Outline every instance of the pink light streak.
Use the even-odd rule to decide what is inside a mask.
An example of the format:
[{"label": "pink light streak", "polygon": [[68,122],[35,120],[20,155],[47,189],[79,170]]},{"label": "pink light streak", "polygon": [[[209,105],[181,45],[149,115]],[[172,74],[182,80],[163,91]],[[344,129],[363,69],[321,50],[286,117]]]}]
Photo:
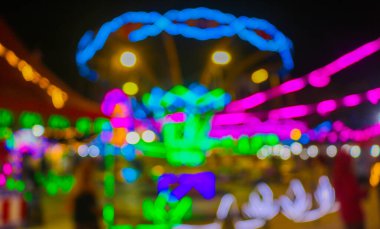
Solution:
[{"label": "pink light streak", "polygon": [[247,97],[233,102],[228,105],[225,110],[228,112],[239,112],[256,107],[262,104],[271,99],[290,93],[302,90],[309,84],[315,87],[323,87],[328,85],[330,81],[330,77],[340,71],[359,61],[372,54],[380,50],[380,38],[379,38],[371,42],[367,43],[352,51],[344,55],[332,62],[320,68],[315,70],[308,74],[302,77],[286,82],[279,86],[268,90],[264,92],[259,92]]}]

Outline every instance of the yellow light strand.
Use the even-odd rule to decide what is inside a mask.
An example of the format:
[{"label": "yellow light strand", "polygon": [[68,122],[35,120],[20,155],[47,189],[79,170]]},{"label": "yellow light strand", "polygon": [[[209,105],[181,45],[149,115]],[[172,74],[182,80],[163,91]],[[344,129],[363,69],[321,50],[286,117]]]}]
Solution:
[{"label": "yellow light strand", "polygon": [[63,108],[65,104],[68,99],[68,94],[61,89],[54,85],[50,83],[50,82],[47,78],[43,77],[24,60],[19,58],[14,52],[8,49],[0,43],[0,57],[3,57],[8,63],[11,66],[18,69],[22,75],[25,81],[28,81],[33,83],[38,84],[41,89],[46,90],[47,94],[51,97],[52,101],[54,107],[58,109]]}]

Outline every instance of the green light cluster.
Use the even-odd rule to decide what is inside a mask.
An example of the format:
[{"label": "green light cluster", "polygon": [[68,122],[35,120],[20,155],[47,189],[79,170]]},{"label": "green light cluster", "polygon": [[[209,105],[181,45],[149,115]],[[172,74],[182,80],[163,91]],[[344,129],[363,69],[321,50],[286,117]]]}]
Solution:
[{"label": "green light cluster", "polygon": [[54,129],[66,129],[66,128],[70,127],[70,121],[65,117],[61,115],[51,115],[48,120],[48,126]]},{"label": "green light cluster", "polygon": [[152,221],[156,225],[174,225],[182,223],[183,219],[187,218],[187,219],[191,217],[192,201],[190,197],[185,197],[177,201],[171,202],[168,201],[170,195],[167,193],[161,192],[158,196],[155,201],[148,199],[143,202],[143,212],[144,216],[148,221]]},{"label": "green light cluster", "polygon": [[76,129],[79,133],[83,135],[87,135],[91,132],[92,124],[90,119],[85,117],[82,117],[77,120],[75,125]]},{"label": "green light cluster", "polygon": [[109,120],[105,118],[96,118],[93,124],[93,131],[95,134],[99,134],[103,129],[103,125],[109,122]]},{"label": "green light cluster", "polygon": [[142,100],[143,104],[151,111],[152,111],[155,118],[159,118],[164,116],[166,114],[182,111],[189,113],[194,113],[201,114],[209,112],[223,109],[226,104],[230,102],[230,97],[223,89],[219,88],[213,90],[209,92],[206,87],[199,84],[194,84],[187,88],[182,85],[178,85],[174,87],[169,91],[165,91],[160,88],[155,88],[149,93],[143,95]]},{"label": "green light cluster", "polygon": [[7,127],[11,126],[14,120],[14,118],[12,112],[6,109],[0,109],[0,127]]},{"label": "green light cluster", "polygon": [[232,151],[234,153],[245,155],[255,155],[262,147],[266,145],[273,146],[279,143],[279,139],[277,135],[273,134],[263,135],[265,134],[259,134],[252,137],[244,136],[241,137],[237,140],[232,139],[234,138],[229,137],[223,138],[220,143],[218,147],[220,147],[224,149]]},{"label": "green light cluster", "polygon": [[161,157],[165,157],[170,164],[176,166],[186,165],[187,166],[198,166],[204,163],[205,159],[205,153],[214,147],[218,142],[218,140],[209,138],[208,135],[210,127],[210,117],[205,115],[188,115],[186,122],[174,123],[166,123],[163,127],[162,133],[163,135],[163,142],[157,142],[147,143],[140,141],[136,146],[136,148],[142,151],[146,156]]},{"label": "green light cluster", "polygon": [[24,182],[21,180],[14,180],[16,179],[9,177],[11,178],[7,178],[6,183],[6,187],[9,191],[13,191],[22,192],[24,191],[26,187],[25,182]]},{"label": "green light cluster", "polygon": [[60,191],[64,193],[66,193],[70,192],[73,187],[74,183],[75,180],[73,176],[69,175],[64,176],[60,176],[52,172],[50,172],[46,175],[41,174],[43,173],[37,173],[36,175],[36,179],[38,183],[42,184],[45,189],[49,195],[55,195]]},{"label": "green light cluster", "polygon": [[33,112],[24,112],[20,115],[19,120],[19,122],[22,128],[31,128],[35,125],[43,125],[43,120],[41,115],[37,113]]},{"label": "green light cluster", "polygon": [[0,127],[0,140],[7,139],[11,139],[9,138],[13,137],[13,133],[11,129],[5,127],[3,128]]}]

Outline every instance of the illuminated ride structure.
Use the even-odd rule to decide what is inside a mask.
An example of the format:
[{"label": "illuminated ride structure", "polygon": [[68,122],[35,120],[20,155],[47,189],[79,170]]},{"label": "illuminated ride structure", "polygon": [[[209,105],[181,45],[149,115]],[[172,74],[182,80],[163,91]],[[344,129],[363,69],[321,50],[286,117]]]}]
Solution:
[{"label": "illuminated ride structure", "polygon": [[[289,185],[291,196],[285,195],[275,198],[270,187],[264,183],[259,183],[249,196],[249,201],[243,205],[240,213],[235,197],[229,193],[222,197],[214,221],[204,225],[188,225],[183,222],[191,217],[193,200],[189,197],[190,190],[195,190],[206,200],[212,200],[216,194],[216,176],[212,172],[204,171],[193,173],[163,173],[161,167],[155,167],[158,197],[154,200],[146,199],[142,205],[145,220],[151,223],[134,226],[117,223],[114,203],[117,159],[121,157],[132,162],[139,157],[160,158],[172,166],[184,169],[201,167],[210,155],[217,154],[224,155],[257,156],[260,160],[275,156],[287,161],[293,154],[303,159],[317,157],[319,148],[312,144],[307,149],[302,146],[313,142],[331,144],[364,141],[380,135],[379,124],[360,130],[352,130],[340,121],[322,123],[314,128],[299,119],[314,114],[325,116],[340,108],[351,108],[365,102],[377,104],[380,98],[380,87],[356,94],[310,103],[265,110],[256,108],[279,97],[299,91],[309,86],[320,88],[327,86],[335,74],[380,50],[380,38],[368,43],[317,69],[304,76],[287,80],[287,76],[293,68],[292,43],[285,35],[265,20],[245,17],[239,17],[205,8],[179,10],[172,10],[162,14],[155,12],[128,12],[102,25],[96,32],[87,31],[79,41],[76,57],[76,62],[81,75],[91,80],[123,88],[110,90],[104,97],[101,108],[108,120],[100,119],[94,122],[97,130],[91,130],[91,120],[84,118],[77,121],[76,130],[87,138],[90,133],[96,135],[89,143],[73,145],[80,156],[103,157],[105,163],[104,184],[105,203],[103,209],[103,218],[108,228],[222,228],[226,220],[232,219],[235,228],[259,228],[280,213],[295,222],[307,222],[315,220],[337,210],[334,191],[327,177],[322,176],[313,195],[307,193],[299,180],[292,180]],[[174,36],[180,36],[203,43],[218,41],[212,57],[212,62],[205,61],[206,65],[199,78],[199,83],[189,83],[181,78],[180,59],[174,41]],[[221,51],[237,37],[255,51],[246,58],[234,63],[229,52]],[[247,84],[247,79],[259,84],[267,79],[269,74],[271,82],[269,88],[255,93],[237,93],[239,87]],[[55,183],[54,192],[58,190],[66,191],[72,183],[72,178],[58,178],[53,175],[39,179],[48,186]],[[140,177],[140,171],[132,167],[121,168],[121,174],[126,183],[132,183]],[[0,185],[13,184],[13,189],[22,189],[22,183],[12,183],[7,178],[13,169],[7,163],[0,175]],[[327,156],[334,157],[338,151],[335,145],[326,147]],[[151,37],[162,36],[164,48],[158,49],[146,48],[160,46]],[[352,157],[360,156],[360,148],[347,146]],[[371,155],[377,157],[380,153],[380,146],[372,146]],[[232,63],[235,67],[226,72],[218,67]],[[377,169],[371,183],[377,184],[380,176]],[[170,75],[170,80],[153,74],[157,69],[162,75]],[[26,131],[18,133],[18,138],[31,134]],[[151,67],[148,60],[158,57]],[[243,45],[241,52],[252,52]],[[122,86],[121,81],[132,81]],[[145,63],[138,60],[144,55]],[[17,143],[10,148],[17,150]],[[58,146],[50,150],[57,152]],[[193,44],[184,47],[189,50]],[[145,50],[137,54],[136,50]],[[184,69],[185,75],[190,69]],[[37,141],[45,141],[37,137]],[[34,140],[29,145],[34,146]]]},{"label": "illuminated ride structure", "polygon": [[[212,81],[208,65],[199,80],[201,84],[193,83],[187,87],[178,85],[166,90],[156,86],[158,80],[154,78],[148,66],[144,64],[146,78],[142,80],[135,77],[135,72],[128,72],[123,76],[129,80],[140,80],[141,87],[146,93],[139,98],[135,96],[138,88],[131,93],[130,88],[114,89],[107,94],[102,104],[102,112],[110,118],[110,122],[103,126],[103,132],[88,145],[98,147],[106,162],[105,186],[105,194],[109,201],[104,207],[103,212],[104,219],[109,228],[135,228],[129,225],[115,225],[115,210],[111,200],[115,192],[115,179],[113,175],[115,155],[122,155],[128,160],[133,160],[138,155],[165,159],[172,166],[198,167],[202,165],[210,154],[215,153],[245,155],[257,155],[261,160],[271,156],[278,156],[285,160],[293,154],[298,155],[303,159],[312,158],[318,156],[318,147],[312,144],[306,151],[302,145],[314,142],[335,144],[352,141],[361,142],[380,135],[380,129],[377,125],[361,130],[353,130],[347,127],[340,121],[323,123],[312,129],[307,123],[293,119],[315,114],[326,116],[337,109],[345,107],[352,108],[366,101],[376,105],[380,98],[380,88],[376,88],[357,94],[352,94],[339,98],[263,111],[254,108],[276,98],[302,90],[307,86],[318,88],[327,86],[335,74],[380,50],[380,38],[359,47],[326,65],[303,76],[272,85],[269,89],[245,96],[237,95],[228,78],[219,78],[223,83]],[[292,50],[292,43],[285,35],[265,20],[245,17],[239,17],[206,8],[172,10],[162,14],[155,12],[128,12],[102,25],[97,32],[89,31],[84,34],[78,45],[76,60],[80,74],[88,79],[115,82],[96,59],[99,54],[103,59],[110,51],[101,50],[110,45],[106,41],[120,42],[120,33],[122,33],[129,46],[136,47],[142,42],[152,42],[151,37],[162,35],[168,57],[169,73],[172,83],[181,83],[178,57],[172,36],[180,36],[206,42],[218,39],[223,40],[237,37],[264,53],[274,53],[281,59],[281,64],[276,73],[282,81],[293,67]],[[140,224],[136,228],[221,228],[225,219],[232,213],[235,228],[259,228],[280,212],[295,222],[313,221],[337,209],[334,191],[326,177],[321,177],[314,197],[317,203],[312,205],[312,196],[307,194],[298,180],[293,180],[289,186],[294,198],[283,196],[276,201],[271,190],[265,183],[260,183],[250,196],[249,203],[243,206],[241,215],[237,210],[234,197],[229,193],[223,197],[217,212],[215,222],[205,225],[185,225],[182,221],[188,218],[191,211],[192,199],[185,194],[195,188],[204,199],[212,199],[215,195],[215,175],[210,172],[195,173],[173,174],[169,173],[159,174],[157,181],[158,196],[156,200],[146,200],[143,204],[144,218],[154,224]],[[228,52],[220,51],[213,54],[213,63],[222,65],[229,63],[231,57]],[[139,172],[132,168],[124,168],[121,173],[127,182],[134,182],[139,177]],[[244,65],[257,67],[262,59],[268,56],[256,54]],[[266,81],[265,70],[260,69],[252,75],[252,82]],[[136,57],[133,52],[129,52],[125,63],[121,60],[122,64],[131,67],[136,63]],[[337,153],[337,146],[331,145],[326,148],[327,156],[334,157]],[[353,157],[360,156],[360,147],[354,146],[348,150]],[[379,147],[373,146],[373,156],[379,155]],[[93,66],[101,69],[100,73],[93,70]],[[242,73],[237,71],[233,78]]]}]

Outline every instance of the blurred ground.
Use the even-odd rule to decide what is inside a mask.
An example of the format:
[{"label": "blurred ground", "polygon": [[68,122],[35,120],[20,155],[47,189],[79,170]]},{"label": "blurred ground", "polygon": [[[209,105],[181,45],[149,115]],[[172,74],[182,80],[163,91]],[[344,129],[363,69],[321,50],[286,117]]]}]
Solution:
[{"label": "blurred ground", "polygon": [[[44,216],[45,226],[29,228],[32,229],[64,229],[73,228],[70,218],[70,214],[65,207],[67,203],[66,197],[60,196],[52,197],[46,196],[43,198]],[[295,223],[281,215],[279,215],[269,222],[266,228],[299,229],[314,229],[319,228],[330,229],[336,229],[343,228],[338,213],[333,213],[322,218],[322,219],[309,223]],[[117,196],[115,200],[117,212],[116,220],[121,223],[128,222],[132,224],[142,218],[140,204],[136,203],[141,199],[137,198],[140,192],[134,188],[130,188],[129,195]],[[375,190],[372,189],[364,203],[366,215],[366,229],[376,229],[380,228],[380,224],[379,199]],[[214,201],[203,201],[199,199],[194,200],[193,212],[196,221],[202,221],[202,223],[207,223],[205,220],[206,217],[208,222],[211,222],[216,212],[220,197],[216,197]],[[193,222],[185,222],[190,224]],[[238,193],[237,198],[239,200]]]}]

